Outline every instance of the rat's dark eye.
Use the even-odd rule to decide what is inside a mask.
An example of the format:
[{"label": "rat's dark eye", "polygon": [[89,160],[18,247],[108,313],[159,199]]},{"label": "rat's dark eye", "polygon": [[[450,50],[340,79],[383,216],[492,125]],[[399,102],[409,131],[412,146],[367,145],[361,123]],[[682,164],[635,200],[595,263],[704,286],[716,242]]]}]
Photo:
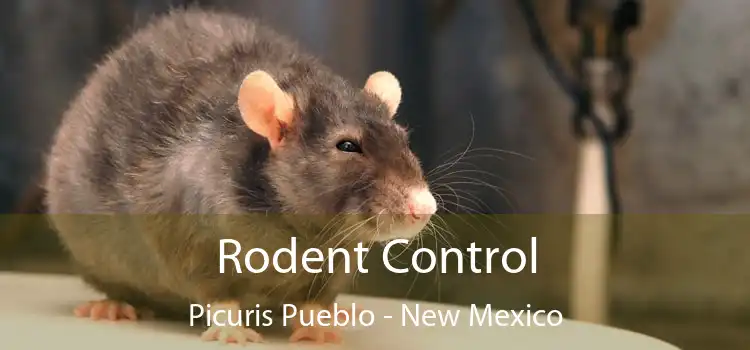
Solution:
[{"label": "rat's dark eye", "polygon": [[356,143],[352,141],[348,140],[343,140],[345,141],[340,141],[336,146],[338,150],[345,152],[349,152],[362,153],[361,147]]}]

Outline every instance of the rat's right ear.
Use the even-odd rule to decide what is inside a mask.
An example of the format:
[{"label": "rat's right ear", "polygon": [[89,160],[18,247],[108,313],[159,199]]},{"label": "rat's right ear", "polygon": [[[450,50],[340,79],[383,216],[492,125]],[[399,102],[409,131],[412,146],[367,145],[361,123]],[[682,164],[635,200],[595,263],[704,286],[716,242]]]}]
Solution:
[{"label": "rat's right ear", "polygon": [[364,90],[373,94],[386,104],[390,118],[394,117],[401,101],[402,93],[398,79],[391,73],[386,71],[380,71],[374,73],[369,76],[365,84]]},{"label": "rat's right ear", "polygon": [[282,140],[282,128],[292,122],[294,107],[293,99],[280,88],[270,74],[262,70],[257,70],[247,75],[241,85],[238,92],[238,106],[243,120],[249,129],[262,136],[267,138],[272,148],[278,147]]}]

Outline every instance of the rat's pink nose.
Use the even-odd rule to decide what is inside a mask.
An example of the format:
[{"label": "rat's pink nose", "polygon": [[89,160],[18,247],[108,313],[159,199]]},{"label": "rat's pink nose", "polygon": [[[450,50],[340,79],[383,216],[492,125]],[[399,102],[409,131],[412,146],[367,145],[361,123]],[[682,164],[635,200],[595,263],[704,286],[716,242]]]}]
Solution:
[{"label": "rat's pink nose", "polygon": [[408,204],[409,213],[414,220],[423,220],[427,219],[435,213],[437,209],[437,204],[435,198],[427,188],[422,188],[411,191]]}]

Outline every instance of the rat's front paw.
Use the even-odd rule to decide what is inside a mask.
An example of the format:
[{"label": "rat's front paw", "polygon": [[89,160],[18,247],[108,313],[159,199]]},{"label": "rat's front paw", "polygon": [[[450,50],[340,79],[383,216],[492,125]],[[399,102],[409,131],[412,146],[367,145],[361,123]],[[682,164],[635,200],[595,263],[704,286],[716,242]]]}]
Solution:
[{"label": "rat's front paw", "polygon": [[77,306],[74,310],[74,314],[78,317],[90,318],[94,320],[106,319],[111,321],[122,320],[122,319],[135,321],[138,317],[136,310],[134,307],[126,303],[106,299],[104,300],[90,301]]},{"label": "rat's front paw", "polygon": [[335,329],[329,327],[311,326],[309,327],[302,327],[295,329],[290,338],[290,342],[298,342],[307,340],[318,343],[341,343],[342,337],[340,333]]},{"label": "rat's front paw", "polygon": [[263,342],[262,336],[256,331],[250,328],[239,326],[220,326],[214,325],[202,333],[201,339],[205,341],[218,341],[222,343],[237,343],[243,345],[247,343],[248,341],[256,343]]}]

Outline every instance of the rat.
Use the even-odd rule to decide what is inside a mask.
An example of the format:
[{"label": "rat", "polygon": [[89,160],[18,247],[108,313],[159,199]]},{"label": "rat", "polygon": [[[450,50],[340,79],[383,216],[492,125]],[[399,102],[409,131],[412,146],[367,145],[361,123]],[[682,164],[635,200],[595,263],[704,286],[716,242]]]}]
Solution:
[{"label": "rat", "polygon": [[[298,43],[250,17],[194,8],[169,11],[135,31],[101,60],[64,113],[46,158],[44,189],[48,218],[85,282],[106,296],[101,300],[92,300],[75,307],[75,315],[96,319],[138,319],[160,314],[184,317],[193,303],[231,312],[257,307],[273,309],[289,303],[314,314],[330,310],[337,296],[347,290],[352,278],[340,263],[332,273],[316,274],[304,271],[282,274],[271,269],[255,274],[219,271],[219,240],[226,238],[237,240],[245,250],[258,247],[270,252],[290,245],[290,238],[296,238],[300,251],[307,248],[352,248],[356,242],[382,243],[397,238],[413,239],[424,231],[438,207],[418,158],[410,148],[407,129],[394,120],[403,95],[398,79],[387,71],[374,72],[360,88],[338,75]],[[243,343],[263,341],[264,337],[255,327],[212,324],[201,333],[204,340]],[[338,342],[342,336],[336,329],[297,322],[289,326],[292,341]]]}]

